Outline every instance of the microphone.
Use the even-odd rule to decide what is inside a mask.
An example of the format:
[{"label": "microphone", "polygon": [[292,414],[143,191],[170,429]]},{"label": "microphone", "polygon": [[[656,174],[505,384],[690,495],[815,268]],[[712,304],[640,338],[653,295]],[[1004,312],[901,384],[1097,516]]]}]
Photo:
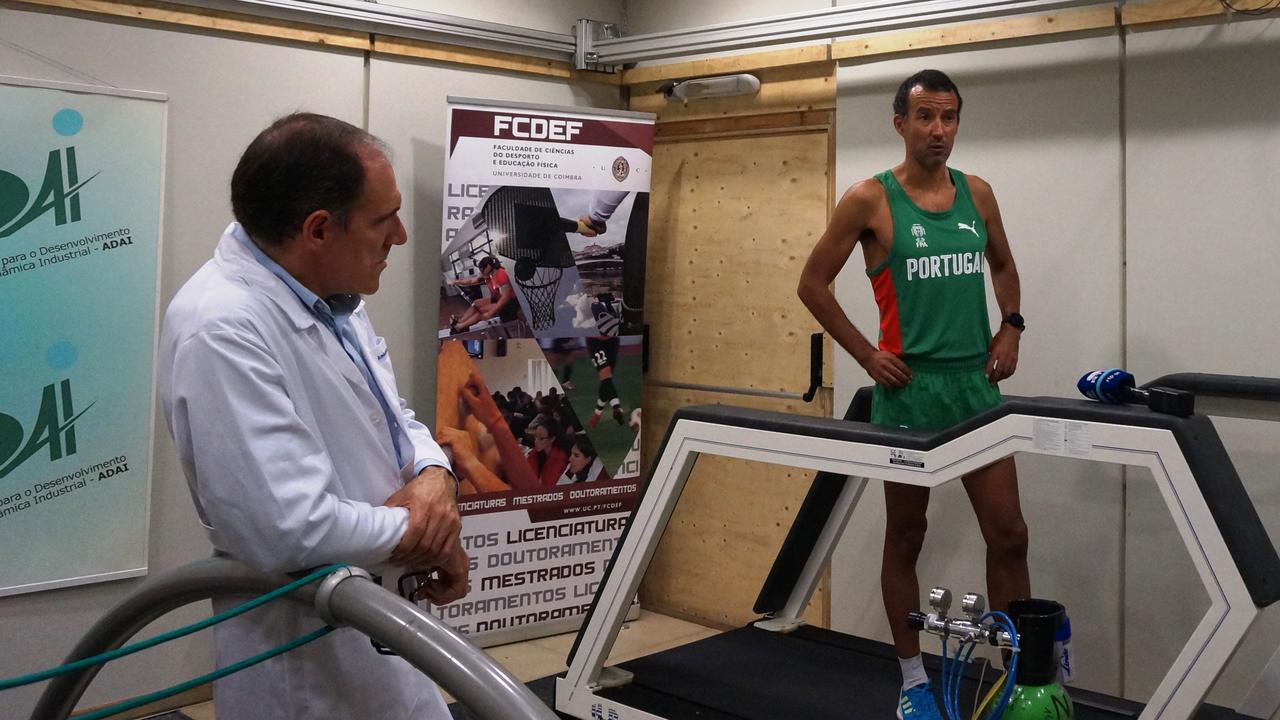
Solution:
[{"label": "microphone", "polygon": [[1107,404],[1138,404],[1147,406],[1151,410],[1180,417],[1186,417],[1194,414],[1194,395],[1190,392],[1160,387],[1145,389],[1136,387],[1136,380],[1132,374],[1118,368],[1106,370],[1096,370],[1082,376],[1076,385],[1079,391],[1088,398]]}]

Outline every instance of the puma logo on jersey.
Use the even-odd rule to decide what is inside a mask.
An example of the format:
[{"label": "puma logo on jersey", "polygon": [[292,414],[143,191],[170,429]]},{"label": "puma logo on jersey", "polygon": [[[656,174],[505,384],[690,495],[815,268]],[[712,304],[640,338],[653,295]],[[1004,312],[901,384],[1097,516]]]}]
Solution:
[{"label": "puma logo on jersey", "polygon": [[968,230],[972,232],[976,237],[981,237],[976,229],[976,219],[972,224],[968,225],[957,221],[958,229]]}]

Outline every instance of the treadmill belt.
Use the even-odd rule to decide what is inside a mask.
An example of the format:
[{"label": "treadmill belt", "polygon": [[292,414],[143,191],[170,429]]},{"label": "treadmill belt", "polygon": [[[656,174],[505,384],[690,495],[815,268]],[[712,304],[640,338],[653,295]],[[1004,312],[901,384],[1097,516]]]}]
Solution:
[{"label": "treadmill belt", "polygon": [[[839,718],[843,720],[892,718],[901,682],[899,666],[891,646],[807,626],[788,634],[773,633],[749,626],[619,665],[636,675],[631,685],[599,691],[604,697],[669,718],[693,717],[710,720],[766,720]],[[968,712],[973,708],[975,683],[985,661],[975,660],[969,669],[970,678],[962,684],[962,703]],[[925,654],[926,668],[937,678],[939,658]],[[990,668],[986,672],[988,682],[999,674]]]},{"label": "treadmill belt", "polygon": [[[598,691],[602,697],[672,720],[688,718],[703,720],[880,720],[892,719],[901,683],[900,668],[891,645],[805,625],[790,634],[775,633],[748,626],[618,665],[636,676],[630,685]],[[1075,720],[1121,720],[1138,717],[1144,705],[1068,687],[1075,704]],[[981,660],[973,660],[961,685],[961,714],[967,719],[972,713],[979,675],[985,671],[983,693],[1001,673]],[[1195,720],[1247,720],[1229,709],[1205,705]],[[925,653],[925,663],[940,699],[940,657]]]}]

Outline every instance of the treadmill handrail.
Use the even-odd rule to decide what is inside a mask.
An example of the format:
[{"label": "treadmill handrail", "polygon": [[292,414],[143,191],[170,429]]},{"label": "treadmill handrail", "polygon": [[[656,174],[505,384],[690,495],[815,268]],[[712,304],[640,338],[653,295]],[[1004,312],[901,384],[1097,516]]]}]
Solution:
[{"label": "treadmill handrail", "polygon": [[[1152,412],[1145,408],[1048,397],[1027,398],[1008,396],[1000,405],[952,428],[935,434],[875,426],[867,423],[716,405],[690,406],[676,410],[668,430],[683,420],[757,429],[918,451],[928,451],[1014,413],[1064,420],[1076,420],[1169,430],[1173,434],[1192,472],[1193,477],[1256,606],[1265,607],[1280,599],[1280,558],[1209,417],[1197,414],[1186,418]],[[669,432],[655,457],[660,457],[669,438]]]},{"label": "treadmill handrail", "polygon": [[[461,634],[412,603],[359,576],[352,575],[333,585],[327,599],[327,611],[335,620],[364,633],[393,650],[448,691],[481,718],[496,720],[554,720],[557,716],[526,687]],[[149,623],[175,609],[191,603],[224,596],[264,594],[297,578],[261,573],[227,557],[213,557],[166,571],[149,579],[95,623],[67,656],[68,663],[118,648]],[[94,666],[53,679],[42,693],[30,720],[66,720],[101,667]],[[312,606],[316,603],[317,588],[314,584],[302,587],[279,600]]]},{"label": "treadmill handrail", "polygon": [[1165,387],[1200,394],[1236,399],[1243,399],[1267,402],[1280,402],[1280,379],[1266,377],[1203,373],[1176,373],[1161,376],[1143,385],[1142,388]]}]

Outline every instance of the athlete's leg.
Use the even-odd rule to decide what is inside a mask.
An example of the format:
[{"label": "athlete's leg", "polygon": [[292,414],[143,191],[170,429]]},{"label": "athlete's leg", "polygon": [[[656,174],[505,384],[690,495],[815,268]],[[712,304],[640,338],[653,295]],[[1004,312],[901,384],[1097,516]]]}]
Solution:
[{"label": "athlete's leg", "polygon": [[605,364],[596,366],[599,383],[597,393],[596,407],[588,421],[588,427],[596,427],[607,405],[618,403],[616,388],[613,382],[613,369],[611,365]]},{"label": "athlete's leg", "polygon": [[453,325],[459,330],[465,330],[480,320],[483,314],[481,309],[482,305],[486,305],[490,303],[486,298],[482,298],[473,302],[464,313]]},{"label": "athlete's leg", "polygon": [[567,352],[559,356],[559,365],[558,374],[561,386],[567,391],[575,390],[575,387],[571,380],[574,365],[574,361],[571,355]]},{"label": "athlete's leg", "polygon": [[1021,511],[1015,464],[1011,456],[963,477],[963,483],[975,512],[987,548],[986,555],[987,589],[990,609],[1006,611],[1010,600],[1030,597],[1030,582],[1027,562],[1028,544],[1028,530]]},{"label": "athlete's leg", "polygon": [[893,483],[884,483],[886,511],[886,529],[882,561],[881,578],[883,601],[898,658],[911,658],[921,654],[918,633],[908,628],[907,617],[909,612],[920,608],[920,596],[916,571],[916,563],[922,548],[927,528],[926,512],[930,493],[929,488]]}]

